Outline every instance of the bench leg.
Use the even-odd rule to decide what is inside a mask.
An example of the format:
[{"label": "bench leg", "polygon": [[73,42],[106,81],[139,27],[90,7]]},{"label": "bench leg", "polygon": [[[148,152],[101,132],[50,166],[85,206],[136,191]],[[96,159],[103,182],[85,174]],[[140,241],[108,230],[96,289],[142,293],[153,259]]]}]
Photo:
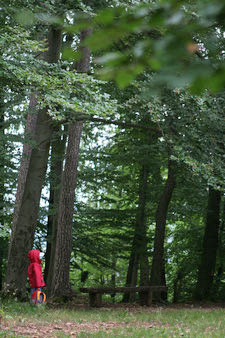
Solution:
[{"label": "bench leg", "polygon": [[146,304],[147,306],[151,306],[152,302],[152,291],[149,291],[147,294],[147,300]]},{"label": "bench leg", "polygon": [[145,306],[150,306],[152,303],[152,291],[149,291],[145,292],[139,292],[140,304],[140,305]]},{"label": "bench leg", "polygon": [[139,302],[141,306],[145,306],[147,302],[147,292],[142,292],[144,291],[140,292],[139,293]]},{"label": "bench leg", "polygon": [[101,307],[102,303],[102,294],[94,293],[89,293],[89,303],[90,307]]}]

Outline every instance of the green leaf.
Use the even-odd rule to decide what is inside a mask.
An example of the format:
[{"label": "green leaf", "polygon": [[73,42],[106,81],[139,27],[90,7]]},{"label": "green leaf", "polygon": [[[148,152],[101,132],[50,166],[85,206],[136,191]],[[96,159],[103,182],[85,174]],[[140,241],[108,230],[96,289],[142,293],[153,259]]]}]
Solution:
[{"label": "green leaf", "polygon": [[71,61],[75,61],[80,59],[82,55],[80,51],[79,50],[75,51],[71,48],[64,48],[62,52],[62,59]]},{"label": "green leaf", "polygon": [[108,24],[112,22],[114,20],[115,16],[115,9],[111,8],[109,8],[99,11],[98,15],[94,19],[97,24]]},{"label": "green leaf", "polygon": [[33,25],[35,21],[35,17],[33,13],[29,10],[24,9],[21,11],[16,13],[16,19],[18,22],[20,24],[24,26],[29,26]]}]

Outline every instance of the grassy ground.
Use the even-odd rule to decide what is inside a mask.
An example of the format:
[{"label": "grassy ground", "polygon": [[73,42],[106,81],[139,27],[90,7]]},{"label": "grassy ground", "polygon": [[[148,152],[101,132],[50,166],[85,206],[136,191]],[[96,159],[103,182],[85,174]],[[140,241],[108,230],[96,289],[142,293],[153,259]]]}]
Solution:
[{"label": "grassy ground", "polygon": [[183,337],[225,337],[225,308],[221,306],[216,307],[211,305],[205,306],[182,305],[158,307],[148,307],[117,305],[108,305],[99,309],[91,309],[84,305],[74,303],[70,303],[63,307],[56,304],[36,307],[32,306],[28,303],[22,303],[9,301],[0,304],[0,337],[108,337]]}]

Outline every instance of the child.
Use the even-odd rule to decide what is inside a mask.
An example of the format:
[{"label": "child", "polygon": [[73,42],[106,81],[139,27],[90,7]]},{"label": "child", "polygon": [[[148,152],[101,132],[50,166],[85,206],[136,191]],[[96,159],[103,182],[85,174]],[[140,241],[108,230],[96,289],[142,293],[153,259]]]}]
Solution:
[{"label": "child", "polygon": [[[41,288],[46,285],[45,284],[44,279],[42,273],[41,262],[41,258],[45,255],[38,250],[30,250],[28,254],[28,257],[30,261],[30,263],[28,267],[28,273],[27,271],[30,286],[31,290],[30,292],[31,298],[31,302],[32,304],[36,303],[36,298],[32,299],[32,295],[38,288],[41,292]],[[42,298],[39,302],[40,303],[42,302]]]}]

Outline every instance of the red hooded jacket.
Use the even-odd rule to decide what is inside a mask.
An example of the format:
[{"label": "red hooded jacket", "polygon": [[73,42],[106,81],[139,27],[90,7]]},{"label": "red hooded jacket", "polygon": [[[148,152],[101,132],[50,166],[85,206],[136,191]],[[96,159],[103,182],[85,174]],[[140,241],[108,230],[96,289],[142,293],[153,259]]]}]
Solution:
[{"label": "red hooded jacket", "polygon": [[33,288],[37,288],[45,286],[44,277],[43,279],[41,264],[40,255],[40,251],[38,250],[32,250],[28,252],[28,257],[30,261],[30,263],[28,267],[28,272],[27,272],[29,280],[30,287]]}]

